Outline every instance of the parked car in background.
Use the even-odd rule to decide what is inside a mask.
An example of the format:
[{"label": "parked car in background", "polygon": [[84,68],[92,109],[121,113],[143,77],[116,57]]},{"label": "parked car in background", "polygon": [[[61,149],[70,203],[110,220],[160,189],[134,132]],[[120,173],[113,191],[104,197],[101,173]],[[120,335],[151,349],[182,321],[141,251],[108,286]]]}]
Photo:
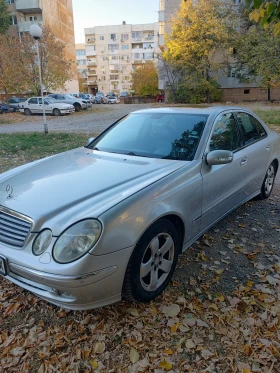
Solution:
[{"label": "parked car in background", "polygon": [[120,93],[120,97],[128,97],[129,95],[129,93],[125,91],[124,91]]},{"label": "parked car in background", "polygon": [[[70,114],[70,113],[75,111],[75,109],[73,105],[68,104],[59,102],[55,99],[51,97],[48,97],[44,98],[44,105],[45,113],[47,114],[51,114],[55,116],[58,116],[66,114]],[[20,112],[24,113],[26,115],[36,114],[40,114],[43,113],[42,97],[33,97],[20,104]]]},{"label": "parked car in background", "polygon": [[27,98],[26,98],[13,97],[8,100],[8,104],[10,111],[12,108],[12,111],[18,111],[20,107],[20,103],[21,103],[27,100]]},{"label": "parked car in background", "polygon": [[106,104],[115,104],[119,101],[118,100],[116,96],[107,96],[103,98],[103,103]]},{"label": "parked car in background", "polygon": [[252,198],[267,199],[271,194],[280,160],[280,135],[269,129],[262,120],[249,110],[237,107],[223,106],[199,108],[168,108],[141,110],[130,114],[117,121],[97,137],[89,140],[86,146],[20,166],[0,175],[0,274],[10,281],[60,307],[79,310],[100,307],[119,301],[123,297],[131,301],[148,302],[157,297],[168,286],[176,266],[178,255],[185,251],[206,231],[229,213]]},{"label": "parked car in background", "polygon": [[105,95],[106,97],[110,96],[117,97],[117,95],[113,92],[109,92]]},{"label": "parked car in background", "polygon": [[103,103],[103,96],[99,95],[97,96],[95,96],[95,104],[99,104]]},{"label": "parked car in background", "polygon": [[7,103],[4,101],[0,100],[0,107],[2,111],[2,113],[8,113],[9,109]]},{"label": "parked car in background", "polygon": [[69,104],[74,106],[75,110],[76,111],[80,111],[81,109],[85,109],[90,106],[88,106],[88,102],[85,100],[80,99],[73,96],[69,94],[50,94],[46,97],[51,97],[57,100],[58,102],[63,103]]},{"label": "parked car in background", "polygon": [[80,98],[85,101],[87,102],[88,107],[91,107],[92,106],[92,102],[90,96],[87,94],[82,93],[81,95],[80,93]]},{"label": "parked car in background", "polygon": [[164,96],[161,94],[157,96],[156,101],[157,102],[164,102]]}]

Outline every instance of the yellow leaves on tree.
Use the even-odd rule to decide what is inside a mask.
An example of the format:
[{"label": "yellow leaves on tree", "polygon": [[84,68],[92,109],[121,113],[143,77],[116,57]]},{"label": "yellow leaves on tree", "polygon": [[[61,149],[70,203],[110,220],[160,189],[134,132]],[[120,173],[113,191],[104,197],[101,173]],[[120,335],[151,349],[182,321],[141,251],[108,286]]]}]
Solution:
[{"label": "yellow leaves on tree", "polygon": [[25,73],[25,65],[23,56],[22,51],[22,46],[18,38],[10,36],[0,34],[0,46],[1,44],[0,53],[0,91],[4,91],[6,95],[13,93],[20,93],[24,90],[26,82]]},{"label": "yellow leaves on tree", "polygon": [[155,65],[152,61],[136,69],[132,74],[132,81],[133,83],[132,88],[137,94],[142,95],[150,95],[155,96],[158,92],[158,73]]}]

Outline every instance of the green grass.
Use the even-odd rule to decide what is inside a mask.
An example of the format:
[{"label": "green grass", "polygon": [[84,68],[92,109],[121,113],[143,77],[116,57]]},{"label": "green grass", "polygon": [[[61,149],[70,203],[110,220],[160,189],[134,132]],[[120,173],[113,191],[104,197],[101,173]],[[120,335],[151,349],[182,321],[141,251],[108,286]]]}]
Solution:
[{"label": "green grass", "polygon": [[0,172],[1,172],[28,162],[78,147],[85,145],[86,142],[89,136],[85,134],[63,133],[52,133],[45,137],[43,133],[18,133],[16,134],[1,134],[0,139]]},{"label": "green grass", "polygon": [[254,111],[266,124],[271,125],[280,125],[280,110],[254,110]]}]

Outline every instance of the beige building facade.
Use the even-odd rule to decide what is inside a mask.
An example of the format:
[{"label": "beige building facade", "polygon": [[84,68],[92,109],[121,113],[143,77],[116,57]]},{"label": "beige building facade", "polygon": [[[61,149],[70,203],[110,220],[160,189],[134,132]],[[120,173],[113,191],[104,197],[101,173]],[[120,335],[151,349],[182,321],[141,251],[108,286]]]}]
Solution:
[{"label": "beige building facade", "polygon": [[100,26],[85,29],[85,45],[86,53],[88,93],[96,94],[98,90],[105,93],[112,92],[118,94],[131,91],[131,74],[133,70],[143,66],[147,63],[157,61],[156,55],[158,51],[158,23],[130,25],[124,22],[120,25]]},{"label": "beige building facade", "polygon": [[88,89],[87,88],[87,68],[86,51],[85,44],[83,43],[78,43],[80,44],[76,44],[76,62],[78,74],[79,79],[81,79],[83,83],[83,87],[82,91],[80,88],[80,93],[87,93]]},{"label": "beige building facade", "polygon": [[65,43],[65,56],[68,61],[73,61],[71,70],[72,76],[71,81],[66,82],[65,87],[66,92],[78,92],[78,79],[76,63],[75,64],[76,58],[74,34],[73,10],[72,5],[72,0],[6,0],[11,17],[12,25],[8,31],[8,34],[21,37],[22,34],[29,31],[31,24],[37,23],[41,26],[44,25],[48,26],[53,34],[61,41]]}]

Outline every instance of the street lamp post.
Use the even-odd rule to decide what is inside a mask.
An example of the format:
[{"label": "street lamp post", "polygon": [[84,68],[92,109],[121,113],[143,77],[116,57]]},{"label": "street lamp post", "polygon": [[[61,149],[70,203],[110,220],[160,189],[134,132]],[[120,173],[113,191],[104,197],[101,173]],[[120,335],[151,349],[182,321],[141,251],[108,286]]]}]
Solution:
[{"label": "street lamp post", "polygon": [[40,85],[42,102],[43,114],[43,122],[45,135],[49,134],[48,133],[48,125],[47,125],[45,109],[44,102],[43,88],[42,77],[41,66],[39,48],[39,41],[42,35],[42,29],[36,24],[32,24],[29,31],[30,31],[31,36],[35,39],[36,43],[37,53],[38,63],[39,73]]}]

